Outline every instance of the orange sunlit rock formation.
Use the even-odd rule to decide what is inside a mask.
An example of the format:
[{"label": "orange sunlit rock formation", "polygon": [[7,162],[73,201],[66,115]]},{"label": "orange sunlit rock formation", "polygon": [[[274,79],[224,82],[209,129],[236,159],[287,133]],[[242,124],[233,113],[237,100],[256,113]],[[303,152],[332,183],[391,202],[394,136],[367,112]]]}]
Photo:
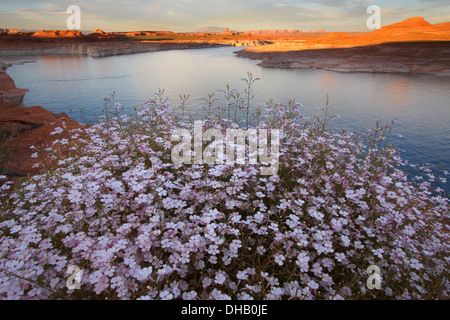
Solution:
[{"label": "orange sunlit rock formation", "polygon": [[80,38],[84,36],[81,32],[82,31],[70,30],[42,30],[37,32],[33,33],[32,37],[43,38]]}]

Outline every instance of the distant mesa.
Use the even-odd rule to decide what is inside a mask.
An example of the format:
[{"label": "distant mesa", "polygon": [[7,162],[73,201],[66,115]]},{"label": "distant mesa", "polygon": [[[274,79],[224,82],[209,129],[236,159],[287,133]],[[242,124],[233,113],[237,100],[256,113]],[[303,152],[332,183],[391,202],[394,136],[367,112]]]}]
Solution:
[{"label": "distant mesa", "polygon": [[79,38],[84,37],[84,36],[81,31],[73,30],[42,30],[37,32],[36,32],[31,36],[38,38]]},{"label": "distant mesa", "polygon": [[[230,30],[230,28],[212,27],[203,27],[190,34],[193,35],[219,35],[223,36],[232,35],[257,36],[284,36],[295,35],[304,33],[304,31],[297,29],[282,29],[260,30],[246,30],[239,32],[235,30]],[[325,29],[319,29],[314,32],[319,33],[326,33]]]},{"label": "distant mesa", "polygon": [[23,30],[14,29],[10,28],[7,28],[1,29],[0,27],[0,33],[5,34],[15,34],[21,32],[25,31]]},{"label": "distant mesa", "polygon": [[142,36],[155,36],[168,35],[172,35],[177,34],[177,33],[169,31],[134,31],[130,32],[118,32],[114,34],[120,35],[133,36],[137,37]]},{"label": "distant mesa", "polygon": [[129,32],[125,33],[125,35],[130,36],[144,36],[153,34],[151,32],[141,31],[135,31],[133,32]]},{"label": "distant mesa", "polygon": [[177,33],[169,31],[143,31],[121,32],[106,32],[100,29],[90,32],[86,37],[81,31],[73,30],[43,30],[33,33],[32,36],[36,38],[82,38],[87,40],[90,39],[102,39],[106,40],[111,39],[118,39],[123,38],[126,36],[134,37],[147,36],[151,36],[172,35]]},{"label": "distant mesa", "polygon": [[185,34],[188,35],[204,36],[211,35],[216,35],[225,36],[238,35],[239,33],[240,32],[233,30],[228,29],[230,28],[212,27],[204,27],[190,33]]},{"label": "distant mesa", "polygon": [[376,30],[371,33],[374,36],[394,34],[398,35],[401,34],[405,34],[413,32],[425,32],[423,33],[432,32],[441,32],[441,30],[435,26],[426,21],[424,17],[412,17],[401,22],[389,25]]},{"label": "distant mesa", "polygon": [[108,39],[113,39],[121,37],[125,37],[123,35],[121,36],[117,35],[113,33],[107,33],[100,29],[97,29],[90,33],[89,33],[87,37],[90,38],[97,39],[95,40],[103,39],[107,40]]},{"label": "distant mesa", "polygon": [[230,28],[225,28],[223,32],[217,34],[220,35],[238,35],[238,32],[233,30],[228,29]]},{"label": "distant mesa", "polygon": [[220,33],[225,32],[223,31],[227,28],[222,27],[208,26],[207,27],[203,27],[193,32],[194,33],[204,33],[202,34]]},{"label": "distant mesa", "polygon": [[33,34],[35,32],[31,32],[24,29],[5,28],[0,28],[0,35],[5,36],[15,36],[13,37],[20,36],[29,36]]},{"label": "distant mesa", "polygon": [[326,33],[326,30],[322,29],[318,29],[315,31],[309,30],[311,31],[304,31],[300,29],[279,30],[278,29],[276,30],[247,30],[242,32],[243,34],[252,35],[273,36],[283,36],[300,35],[304,33]]},{"label": "distant mesa", "polygon": [[242,32],[243,34],[254,35],[294,35],[303,33],[303,31],[301,30],[294,30],[290,29],[292,30],[247,30]]},{"label": "distant mesa", "polygon": [[99,29],[95,30],[88,35],[106,35],[106,34],[103,30]]}]

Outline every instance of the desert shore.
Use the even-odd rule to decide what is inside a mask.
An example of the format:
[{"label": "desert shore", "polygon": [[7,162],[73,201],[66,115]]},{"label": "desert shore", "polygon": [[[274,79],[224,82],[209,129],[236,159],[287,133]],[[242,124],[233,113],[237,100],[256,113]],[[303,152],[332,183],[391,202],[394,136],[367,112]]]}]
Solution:
[{"label": "desert shore", "polygon": [[237,52],[237,56],[261,61],[259,65],[264,67],[285,68],[312,68],[343,72],[411,73],[427,74],[441,76],[450,76],[450,23],[433,25],[429,23],[422,17],[414,17],[396,24],[390,25],[366,34],[356,35],[345,33],[331,33],[319,38],[309,39],[305,41],[289,41],[279,42],[264,46],[245,49]]}]

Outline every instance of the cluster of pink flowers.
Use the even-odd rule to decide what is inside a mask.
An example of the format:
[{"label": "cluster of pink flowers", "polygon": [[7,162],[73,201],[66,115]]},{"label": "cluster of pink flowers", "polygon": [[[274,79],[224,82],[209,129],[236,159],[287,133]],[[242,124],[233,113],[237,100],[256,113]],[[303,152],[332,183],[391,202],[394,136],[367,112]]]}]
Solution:
[{"label": "cluster of pink flowers", "polygon": [[[405,165],[394,146],[384,146],[386,126],[360,136],[347,132],[326,131],[326,118],[306,120],[293,105],[269,111],[259,124],[259,128],[276,128],[282,130],[279,174],[261,177],[258,165],[174,165],[171,161],[171,133],[178,128],[193,130],[193,126],[174,115],[166,104],[150,101],[133,116],[108,116],[94,126],[72,131],[72,140],[57,140],[52,147],[58,168],[30,178],[16,191],[10,190],[10,183],[4,183],[0,195],[2,203],[0,215],[0,297],[4,299],[240,299],[413,299],[446,298],[450,297],[450,284],[447,277],[449,260],[448,198],[432,188],[432,177],[426,171],[424,180],[410,179],[404,172]],[[83,270],[80,289],[67,289],[68,265],[74,265]],[[366,268],[376,264],[381,270],[381,288],[368,290]],[[233,121],[212,116],[203,123],[220,130],[237,126]]]}]

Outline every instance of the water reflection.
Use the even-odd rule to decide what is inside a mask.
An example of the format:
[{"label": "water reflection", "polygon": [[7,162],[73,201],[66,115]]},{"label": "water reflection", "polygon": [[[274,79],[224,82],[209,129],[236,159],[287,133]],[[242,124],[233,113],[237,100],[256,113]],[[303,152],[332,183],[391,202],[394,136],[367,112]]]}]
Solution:
[{"label": "water reflection", "polygon": [[391,96],[393,101],[399,101],[403,100],[403,101],[407,100],[410,95],[410,83],[404,78],[397,78],[393,80],[389,86],[391,90],[392,95]]}]

